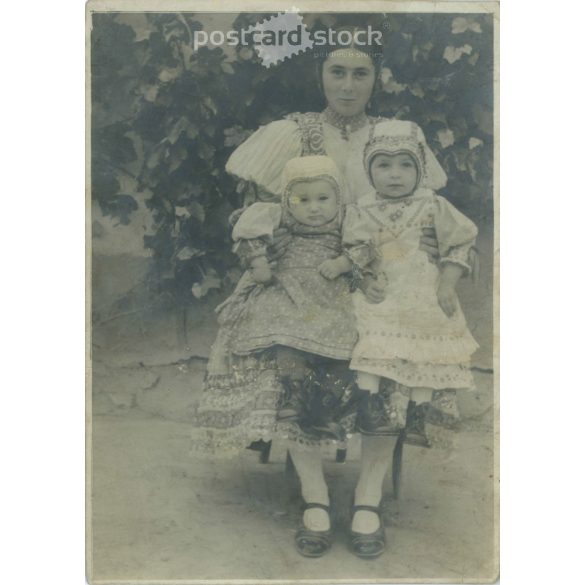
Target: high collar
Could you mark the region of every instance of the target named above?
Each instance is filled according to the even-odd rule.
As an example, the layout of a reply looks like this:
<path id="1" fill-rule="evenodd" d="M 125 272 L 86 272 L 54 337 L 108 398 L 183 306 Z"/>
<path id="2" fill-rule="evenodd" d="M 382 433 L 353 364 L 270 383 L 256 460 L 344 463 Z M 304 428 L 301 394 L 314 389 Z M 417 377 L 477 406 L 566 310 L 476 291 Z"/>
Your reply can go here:
<path id="1" fill-rule="evenodd" d="M 366 125 L 368 121 L 368 116 L 363 112 L 350 116 L 344 116 L 336 112 L 329 106 L 323 111 L 324 120 L 331 125 L 341 130 L 343 138 L 347 140 L 350 133 L 360 129 Z"/>

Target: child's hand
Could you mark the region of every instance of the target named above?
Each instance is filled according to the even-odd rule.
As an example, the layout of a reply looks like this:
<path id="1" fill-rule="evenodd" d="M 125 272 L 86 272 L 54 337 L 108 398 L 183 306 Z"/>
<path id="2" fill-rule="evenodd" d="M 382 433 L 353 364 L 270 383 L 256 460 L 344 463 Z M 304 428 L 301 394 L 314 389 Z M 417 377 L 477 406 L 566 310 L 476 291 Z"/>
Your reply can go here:
<path id="1" fill-rule="evenodd" d="M 385 290 L 384 284 L 375 279 L 375 277 L 371 275 L 366 275 L 363 280 L 361 288 L 368 302 L 372 303 L 377 304 L 383 301 L 385 297 Z"/>
<path id="2" fill-rule="evenodd" d="M 256 283 L 261 284 L 265 284 L 269 283 L 272 279 L 272 272 L 268 263 L 268 261 L 265 257 L 261 257 L 255 259 L 251 262 L 250 269 L 252 277 Z"/>
<path id="3" fill-rule="evenodd" d="M 325 261 L 319 265 L 318 270 L 322 276 L 330 280 L 337 278 L 343 271 L 336 259 L 330 259 Z"/>
<path id="4" fill-rule="evenodd" d="M 438 303 L 447 317 L 452 317 L 457 308 L 458 302 L 455 288 L 450 283 L 440 282 L 437 292 Z"/>
<path id="5" fill-rule="evenodd" d="M 437 296 L 439 304 L 447 317 L 451 317 L 457 309 L 458 301 L 455 289 L 456 285 L 463 273 L 463 269 L 460 265 L 449 262 L 443 264 L 437 292 Z"/>
<path id="6" fill-rule="evenodd" d="M 277 259 L 283 256 L 286 251 L 289 244 L 292 238 L 292 236 L 289 230 L 285 228 L 276 228 L 273 233 L 273 240 L 269 247 L 271 257 L 274 259 Z"/>

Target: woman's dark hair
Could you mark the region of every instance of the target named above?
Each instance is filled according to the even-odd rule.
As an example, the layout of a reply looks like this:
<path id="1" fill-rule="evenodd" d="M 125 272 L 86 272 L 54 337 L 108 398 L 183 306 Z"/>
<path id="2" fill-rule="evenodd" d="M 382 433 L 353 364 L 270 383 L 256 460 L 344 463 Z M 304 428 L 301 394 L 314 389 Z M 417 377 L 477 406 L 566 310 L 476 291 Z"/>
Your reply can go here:
<path id="1" fill-rule="evenodd" d="M 317 83 L 323 95 L 322 78 L 324 65 L 329 56 L 334 52 L 340 50 L 346 50 L 350 49 L 359 51 L 369 56 L 374 66 L 376 79 L 378 78 L 384 59 L 384 50 L 382 30 L 378 27 L 370 26 L 353 26 L 346 25 L 335 27 L 326 31 L 332 30 L 333 34 L 332 39 L 334 43 L 322 45 L 315 47 L 314 56 L 316 64 Z M 340 33 L 350 33 L 352 40 L 351 44 L 340 44 L 334 41 L 339 38 Z M 360 33 L 360 42 L 356 43 L 356 33 Z M 330 38 L 328 33 L 327 38 Z"/>

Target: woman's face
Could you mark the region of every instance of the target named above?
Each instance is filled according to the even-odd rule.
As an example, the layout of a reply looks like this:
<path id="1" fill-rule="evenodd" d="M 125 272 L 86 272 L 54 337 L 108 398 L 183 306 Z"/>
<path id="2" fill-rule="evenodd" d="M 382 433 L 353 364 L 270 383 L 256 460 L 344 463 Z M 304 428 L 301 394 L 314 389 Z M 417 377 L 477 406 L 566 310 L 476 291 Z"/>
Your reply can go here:
<path id="1" fill-rule="evenodd" d="M 314 227 L 326 224 L 332 220 L 338 213 L 337 195 L 333 187 L 328 181 L 319 179 L 311 181 L 302 181 L 293 185 L 291 189 L 289 201 L 290 210 L 293 216 L 299 223 Z"/>
<path id="2" fill-rule="evenodd" d="M 375 69 L 371 58 L 364 53 L 355 49 L 350 48 L 333 51 L 326 60 L 323 67 L 323 85 L 325 96 L 329 106 L 337 113 L 344 116 L 352 116 L 364 112 L 372 93 L 375 81 Z"/>

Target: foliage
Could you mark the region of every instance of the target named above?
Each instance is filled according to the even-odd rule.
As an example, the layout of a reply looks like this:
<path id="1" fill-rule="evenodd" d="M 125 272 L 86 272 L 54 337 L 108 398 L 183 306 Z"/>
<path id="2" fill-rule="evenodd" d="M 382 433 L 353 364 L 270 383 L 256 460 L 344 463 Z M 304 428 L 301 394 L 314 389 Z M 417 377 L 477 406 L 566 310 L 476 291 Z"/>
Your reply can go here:
<path id="1" fill-rule="evenodd" d="M 223 47 L 193 49 L 193 31 L 203 28 L 195 13 L 111 13 L 92 16 L 92 191 L 102 210 L 126 223 L 137 206 L 136 194 L 145 192 L 156 223 L 156 233 L 145 237 L 145 245 L 152 250 L 157 265 L 152 281 L 178 301 L 192 301 L 238 280 L 237 266 L 230 249 L 227 217 L 241 205 L 235 180 L 223 171 L 231 151 L 258 127 L 293 111 L 317 111 L 325 107 L 315 76 L 314 56 L 306 52 L 270 69 L 263 67 L 252 49 L 240 46 L 231 54 Z M 417 121 L 450 178 L 447 196 L 476 221 L 492 216 L 493 121 L 492 116 L 493 34 L 491 17 L 483 15 L 425 14 L 357 15 L 318 15 L 303 15 L 309 28 L 323 28 L 340 22 L 381 25 L 385 33 L 385 59 L 381 77 L 382 89 L 373 97 L 370 113 Z M 269 15 L 241 13 L 232 25 L 237 31 Z"/>

